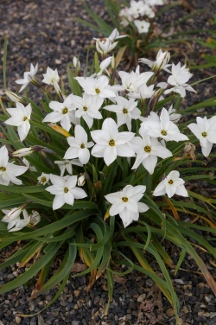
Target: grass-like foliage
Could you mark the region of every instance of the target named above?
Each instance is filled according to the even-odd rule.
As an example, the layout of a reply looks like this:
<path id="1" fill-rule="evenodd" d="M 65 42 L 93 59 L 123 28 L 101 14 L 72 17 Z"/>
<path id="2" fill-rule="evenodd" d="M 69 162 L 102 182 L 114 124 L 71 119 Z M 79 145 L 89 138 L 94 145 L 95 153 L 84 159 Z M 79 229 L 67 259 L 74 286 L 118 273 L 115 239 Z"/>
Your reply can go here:
<path id="1" fill-rule="evenodd" d="M 74 263 L 79 257 L 88 267 L 74 277 L 89 274 L 89 291 L 97 279 L 105 275 L 107 279 L 108 295 L 107 312 L 113 293 L 114 275 L 125 275 L 135 270 L 149 276 L 159 287 L 173 308 L 178 322 L 179 301 L 173 287 L 169 270 L 174 269 L 177 273 L 186 254 L 192 257 L 215 294 L 216 284 L 199 252 L 204 250 L 215 258 L 215 248 L 200 233 L 208 233 L 210 240 L 216 233 L 215 197 L 205 193 L 215 185 L 213 175 L 216 167 L 210 165 L 213 145 L 216 141 L 216 117 L 197 115 L 199 108 L 215 106 L 215 97 L 183 109 L 182 102 L 188 93 L 196 90 L 188 82 L 192 75 L 187 67 L 179 62 L 170 62 L 170 52 L 159 50 L 156 57 L 141 58 L 135 71 L 128 72 L 117 68 L 116 57 L 106 55 L 117 46 L 118 40 L 126 38 L 115 29 L 108 38 L 96 39 L 96 51 L 90 75 L 84 77 L 84 69 L 77 58 L 67 65 L 68 84 L 63 87 L 58 72 L 48 67 L 40 79 L 37 74 L 38 65 L 31 65 L 30 71 L 24 73 L 24 78 L 16 81 L 21 87 L 18 94 L 7 90 L 1 99 L 0 178 L 0 249 L 9 249 L 14 242 L 20 247 L 0 265 L 0 270 L 13 264 L 23 268 L 28 262 L 28 269 L 16 278 L 0 287 L 0 294 L 12 290 L 37 276 L 32 299 L 58 285 L 59 289 L 51 304 L 58 298 L 66 284 Z M 176 265 L 165 248 L 167 241 L 179 250 L 179 260 Z M 29 86 L 34 93 L 34 87 L 41 89 L 41 99 L 36 101 L 25 92 Z M 60 267 L 53 275 L 50 270 L 55 259 L 61 259 Z M 197 184 L 205 184 L 205 192 L 197 191 Z M 4 78 L 6 90 L 6 49 L 5 45 Z M 158 271 L 151 266 L 152 259 L 158 264 Z"/>

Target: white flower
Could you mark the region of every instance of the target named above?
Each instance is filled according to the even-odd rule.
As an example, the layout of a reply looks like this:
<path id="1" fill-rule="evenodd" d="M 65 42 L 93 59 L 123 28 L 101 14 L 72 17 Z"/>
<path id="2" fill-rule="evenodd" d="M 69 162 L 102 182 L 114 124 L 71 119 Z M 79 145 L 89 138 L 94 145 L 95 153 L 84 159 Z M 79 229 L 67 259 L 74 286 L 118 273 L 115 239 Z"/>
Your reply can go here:
<path id="1" fill-rule="evenodd" d="M 70 95 L 63 101 L 65 102 L 61 103 L 57 101 L 52 101 L 49 103 L 49 107 L 54 111 L 50 113 L 43 119 L 42 123 L 43 122 L 51 122 L 53 123 L 60 122 L 60 125 L 67 131 L 69 131 L 71 127 L 71 122 L 75 123 L 75 108 L 72 95 Z"/>
<path id="2" fill-rule="evenodd" d="M 46 74 L 43 74 L 44 79 L 41 81 L 48 85 L 53 85 L 57 93 L 59 93 L 60 92 L 59 81 L 60 80 L 57 69 L 54 70 L 49 67 L 48 66 Z"/>
<path id="3" fill-rule="evenodd" d="M 91 135 L 96 144 L 94 146 L 91 152 L 93 156 L 98 157 L 103 157 L 106 164 L 108 167 L 118 156 L 125 157 L 131 157 L 135 155 L 134 151 L 129 143 L 134 136 L 134 133 L 130 132 L 118 132 L 118 127 L 115 121 L 111 117 L 104 120 L 102 127 L 102 130 L 96 130 L 91 132 Z"/>
<path id="4" fill-rule="evenodd" d="M 208 119 L 205 116 L 204 118 L 198 117 L 196 119 L 197 125 L 196 123 L 192 123 L 188 125 L 188 127 L 200 141 L 201 149 L 202 152 L 205 157 L 208 157 L 212 149 L 212 145 L 216 143 L 216 118 L 215 116 Z"/>
<path id="5" fill-rule="evenodd" d="M 169 66 L 171 66 L 171 64 L 168 64 L 168 63 L 170 59 L 170 53 L 166 51 L 164 52 L 160 49 L 157 54 L 155 62 L 148 59 L 142 58 L 138 59 L 140 60 L 138 61 L 148 65 L 152 70 L 156 72 L 162 70 L 162 69 L 170 73 L 170 72 L 168 69 Z"/>
<path id="6" fill-rule="evenodd" d="M 166 176 L 164 180 L 161 181 L 155 189 L 153 193 L 154 196 L 160 196 L 166 194 L 167 194 L 170 199 L 174 194 L 182 195 L 180 196 L 188 197 L 188 193 L 184 185 L 184 183 L 185 183 L 183 179 L 179 178 L 180 175 L 178 171 L 174 170 L 175 171 L 172 171 Z"/>
<path id="7" fill-rule="evenodd" d="M 38 183 L 44 185 L 45 185 L 49 182 L 50 178 L 50 174 L 42 173 L 38 178 L 37 176 Z"/>
<path id="8" fill-rule="evenodd" d="M 120 25 L 122 25 L 124 27 L 128 26 L 129 22 L 132 22 L 134 18 L 133 18 L 130 8 L 126 7 L 122 9 L 121 9 L 119 13 L 119 16 L 121 20 Z"/>
<path id="9" fill-rule="evenodd" d="M 148 6 L 143 3 L 145 2 L 141 0 L 137 1 L 132 0 L 130 3 L 130 6 L 129 11 L 131 15 L 135 18 L 137 18 L 144 15 L 145 14 L 147 14 L 147 10 L 150 8 Z"/>
<path id="10" fill-rule="evenodd" d="M 141 185 L 133 187 L 134 186 L 128 185 L 124 187 L 122 191 L 105 195 L 106 200 L 109 201 L 112 205 L 109 212 L 111 216 L 113 216 L 119 214 L 119 215 L 123 222 L 124 226 L 125 227 L 126 227 L 133 221 L 137 221 L 139 218 L 139 213 L 141 213 L 146 212 L 149 208 L 145 203 L 139 202 L 143 196 L 146 189 L 146 186 L 141 186 Z"/>
<path id="11" fill-rule="evenodd" d="M 96 48 L 99 53 L 104 54 L 108 53 L 109 52 L 113 49 L 114 49 L 118 42 L 114 41 L 116 40 L 128 36 L 126 35 L 120 35 L 117 29 L 114 29 L 108 38 L 94 38 L 92 39 L 96 40 Z"/>
<path id="12" fill-rule="evenodd" d="M 143 133 L 150 136 L 150 137 L 161 138 L 167 141 L 177 141 L 175 142 L 181 141 L 188 140 L 188 137 L 184 135 L 180 132 L 178 128 L 170 119 L 169 113 L 168 112 L 164 107 L 161 112 L 160 119 L 159 121 L 154 121 L 147 119 L 141 124 L 141 128 Z"/>
<path id="13" fill-rule="evenodd" d="M 71 161 L 66 159 L 62 161 L 54 161 L 54 163 L 58 165 L 60 169 L 60 176 L 63 176 L 66 170 L 68 173 L 68 174 L 72 175 L 73 171 L 72 169 L 72 165 L 83 166 L 79 161 L 78 159 L 71 160 Z"/>
<path id="14" fill-rule="evenodd" d="M 137 103 L 132 97 L 128 100 L 123 97 L 119 96 L 115 98 L 116 103 L 117 104 L 104 106 L 103 108 L 109 111 L 114 112 L 117 114 L 117 123 L 118 127 L 124 124 L 126 124 L 129 131 L 131 131 L 131 120 L 134 119 L 140 119 L 141 111 L 137 107 Z"/>
<path id="15" fill-rule="evenodd" d="M 35 65 L 35 68 L 32 63 L 30 66 L 30 71 L 28 72 L 24 72 L 24 77 L 23 79 L 19 79 L 15 81 L 17 84 L 21 84 L 22 86 L 19 91 L 20 92 L 25 89 L 30 82 L 34 79 L 34 77 L 36 74 L 38 70 L 38 64 Z"/>
<path id="16" fill-rule="evenodd" d="M 80 118 L 82 117 L 90 129 L 92 126 L 94 118 L 95 119 L 101 119 L 102 117 L 101 112 L 100 114 L 99 110 L 101 106 L 100 102 L 97 100 L 97 96 L 93 96 L 86 93 L 84 93 L 82 98 L 73 94 L 72 98 L 74 106 L 78 109 L 75 113 L 75 117 Z"/>
<path id="17" fill-rule="evenodd" d="M 29 104 L 26 106 L 18 102 L 16 104 L 16 108 L 10 108 L 6 109 L 8 113 L 12 116 L 3 123 L 14 126 L 17 126 L 17 130 L 21 141 L 23 141 L 26 137 L 30 129 L 30 124 L 29 122 L 32 110 L 31 105 L 32 104 Z"/>
<path id="18" fill-rule="evenodd" d="M 85 93 L 89 94 L 90 95 L 97 96 L 100 104 L 101 106 L 105 98 L 116 97 L 116 95 L 114 91 L 112 91 L 110 86 L 109 85 L 109 78 L 103 75 L 97 78 L 89 77 L 83 78 L 85 77 L 77 77 L 75 78 L 79 83 L 83 89 Z"/>
<path id="19" fill-rule="evenodd" d="M 88 149 L 89 148 L 93 146 L 93 142 L 87 142 L 88 138 L 87 134 L 84 129 L 81 125 L 76 125 L 74 131 L 74 137 L 68 137 L 67 139 L 68 143 L 70 146 L 67 150 L 64 156 L 64 159 L 71 159 L 76 158 L 78 157 L 81 164 L 87 164 L 90 158 L 90 153 Z"/>
<path id="20" fill-rule="evenodd" d="M 10 182 L 11 182 L 17 185 L 21 185 L 22 183 L 23 182 L 15 177 L 18 176 L 19 176 L 26 172 L 28 169 L 28 167 L 15 165 L 12 163 L 8 162 L 9 159 L 8 152 L 7 148 L 4 146 L 0 148 L 0 184 L 8 186 Z"/>
<path id="21" fill-rule="evenodd" d="M 77 176 L 67 176 L 63 177 L 50 174 L 50 179 L 53 185 L 50 186 L 46 188 L 46 190 L 55 196 L 53 203 L 53 210 L 59 209 L 61 207 L 66 203 L 70 205 L 74 205 L 74 199 L 81 199 L 87 197 L 87 195 L 84 190 L 79 188 L 80 187 L 76 187 L 77 180 Z"/>
<path id="22" fill-rule="evenodd" d="M 19 231 L 20 230 L 29 224 L 30 220 L 30 217 L 25 209 L 24 210 L 22 206 L 18 208 L 14 208 L 10 210 L 2 210 L 5 215 L 2 219 L 3 222 L 7 222 L 8 224 L 7 228 L 9 232 Z M 20 216 L 22 212 L 23 217 L 22 220 Z"/>
<path id="23" fill-rule="evenodd" d="M 126 71 L 121 71 L 118 73 L 122 81 L 123 87 L 124 85 L 125 90 L 132 92 L 137 92 L 139 88 L 140 87 L 145 84 L 146 84 L 149 79 L 154 73 L 152 72 L 146 72 L 140 73 L 140 68 L 138 65 L 135 72 L 133 71 L 129 73 L 125 72 Z"/>
<path id="24" fill-rule="evenodd" d="M 142 99 L 146 99 L 151 98 L 154 94 L 155 90 L 154 89 L 154 85 L 146 86 L 148 85 L 144 84 L 138 88 L 137 89 L 137 90 L 133 92 L 129 92 L 128 96 L 134 98 Z"/>
<path id="25" fill-rule="evenodd" d="M 180 62 L 176 65 L 172 63 L 172 75 L 168 77 L 167 83 L 173 87 L 170 88 L 164 91 L 164 94 L 169 94 L 170 92 L 174 92 L 179 93 L 182 98 L 184 98 L 186 94 L 186 90 L 197 93 L 196 92 L 190 85 L 186 84 L 186 83 L 192 76 L 192 75 L 189 71 L 189 70 L 185 65 L 181 67 L 181 63 Z"/>
<path id="26" fill-rule="evenodd" d="M 138 33 L 148 33 L 150 25 L 150 23 L 146 21 L 142 20 L 134 20 L 134 23 L 138 31 Z"/>
<path id="27" fill-rule="evenodd" d="M 136 153 L 137 154 L 135 163 L 132 167 L 132 169 L 136 169 L 140 164 L 143 164 L 144 168 L 152 175 L 154 172 L 155 167 L 157 163 L 157 157 L 160 157 L 164 159 L 172 156 L 172 153 L 160 143 L 157 139 L 147 136 L 141 132 L 140 131 L 140 136 L 141 134 L 142 138 L 138 137 L 134 137 L 132 140 L 133 147 Z"/>

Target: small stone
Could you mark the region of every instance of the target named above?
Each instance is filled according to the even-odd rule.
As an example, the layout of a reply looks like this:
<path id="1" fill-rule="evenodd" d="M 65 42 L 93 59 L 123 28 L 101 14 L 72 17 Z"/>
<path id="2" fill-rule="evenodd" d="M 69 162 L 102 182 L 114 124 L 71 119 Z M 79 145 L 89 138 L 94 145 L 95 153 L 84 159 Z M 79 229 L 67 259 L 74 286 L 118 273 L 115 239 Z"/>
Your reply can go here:
<path id="1" fill-rule="evenodd" d="M 20 324 L 21 322 L 21 318 L 17 316 L 16 315 L 15 320 L 16 324 Z"/>
<path id="2" fill-rule="evenodd" d="M 170 308 L 166 310 L 166 312 L 167 316 L 172 317 L 170 316 L 174 316 L 175 312 L 174 309 Z"/>
<path id="3" fill-rule="evenodd" d="M 212 318 L 216 317 L 216 312 L 210 312 L 209 318 L 210 316 L 211 320 Z"/>
<path id="4" fill-rule="evenodd" d="M 74 290 L 74 296 L 77 297 L 80 295 L 80 290 Z"/>
<path id="5" fill-rule="evenodd" d="M 140 295 L 137 299 L 138 302 L 143 302 L 146 297 L 146 294 L 141 294 L 143 295 Z"/>
<path id="6" fill-rule="evenodd" d="M 149 285 L 147 286 L 152 287 L 154 283 L 151 279 L 147 279 L 146 281 L 146 285 Z"/>

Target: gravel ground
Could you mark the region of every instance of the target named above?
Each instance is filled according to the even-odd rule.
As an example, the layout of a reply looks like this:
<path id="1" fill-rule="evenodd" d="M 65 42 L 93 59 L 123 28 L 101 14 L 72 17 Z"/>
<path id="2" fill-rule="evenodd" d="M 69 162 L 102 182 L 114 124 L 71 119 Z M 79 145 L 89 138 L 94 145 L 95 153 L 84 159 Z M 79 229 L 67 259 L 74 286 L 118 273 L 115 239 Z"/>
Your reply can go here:
<path id="1" fill-rule="evenodd" d="M 0 325 L 28 324 L 32 325 L 55 324 L 88 325 L 134 325 L 175 324 L 172 310 L 167 302 L 162 296 L 151 280 L 141 274 L 135 272 L 123 278 L 115 278 L 114 297 L 107 316 L 102 315 L 107 301 L 107 295 L 106 278 L 100 278 L 89 293 L 85 289 L 88 282 L 88 277 L 74 278 L 72 273 L 64 291 L 56 302 L 38 316 L 24 318 L 16 315 L 20 313 L 29 314 L 36 313 L 51 301 L 55 294 L 57 289 L 30 301 L 30 295 L 34 285 L 34 279 L 29 283 L 1 296 L 0 301 Z M 75 22 L 75 17 L 88 18 L 82 6 L 82 1 L 64 0 L 39 0 L 35 1 L 25 0 L 0 0 L 1 21 L 0 36 L 2 45 L 4 37 L 8 37 L 8 53 L 7 66 L 8 88 L 14 91 L 18 89 L 14 81 L 22 77 L 24 71 L 28 71 L 30 63 L 39 63 L 39 73 L 44 73 L 47 67 L 57 68 L 63 80 L 66 79 L 65 71 L 67 62 L 71 62 L 73 55 L 79 56 L 81 60 L 85 61 L 86 55 L 86 46 L 95 44 L 92 38 L 99 35 Z M 174 285 L 179 296 L 181 304 L 180 317 L 182 321 L 181 325 L 216 325 L 216 301 L 209 287 L 205 282 L 198 269 L 188 257 L 175 278 L 173 275 Z M 188 23 L 178 26 L 179 30 L 186 28 L 210 28 L 211 18 L 215 12 L 215 0 L 201 1 L 188 1 L 184 0 L 183 5 L 164 14 L 162 24 L 166 26 L 179 17 L 207 6 L 208 12 L 191 19 Z M 187 97 L 187 101 L 198 101 L 215 95 L 212 80 L 196 88 L 198 93 L 195 99 L 191 96 Z M 202 61 L 200 52 L 192 41 L 192 50 L 182 47 L 179 55 L 183 60 L 189 56 L 197 63 Z M 16 277 L 23 269 L 18 270 L 15 265 L 0 272 L 0 285 Z M 92 7 L 94 5 L 95 12 L 106 17 L 103 0 L 87 1 Z M 216 71 L 198 71 L 194 70 L 194 81 L 212 75 Z M 211 265 L 209 256 L 203 253 L 202 256 L 216 280 L 216 272 Z M 204 40 L 209 36 L 204 32 L 200 34 L 200 38 Z M 0 92 L 3 92 L 3 82 L 0 78 Z M 4 251 L 0 255 L 0 261 L 4 260 Z M 173 255 L 173 261 L 177 260 L 177 251 Z M 0 62 L 0 71 L 2 67 Z"/>

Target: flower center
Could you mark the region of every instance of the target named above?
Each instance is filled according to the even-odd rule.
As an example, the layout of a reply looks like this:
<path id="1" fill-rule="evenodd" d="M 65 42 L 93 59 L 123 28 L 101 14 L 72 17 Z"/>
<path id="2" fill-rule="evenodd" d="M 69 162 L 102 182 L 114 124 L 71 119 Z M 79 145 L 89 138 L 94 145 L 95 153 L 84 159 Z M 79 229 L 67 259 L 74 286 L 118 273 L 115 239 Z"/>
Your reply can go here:
<path id="1" fill-rule="evenodd" d="M 47 179 L 45 178 L 47 177 L 42 177 L 41 180 L 42 183 L 45 183 Z"/>
<path id="2" fill-rule="evenodd" d="M 207 133 L 206 132 L 202 132 L 202 136 L 205 137 L 207 137 Z"/>
<path id="3" fill-rule="evenodd" d="M 85 105 L 83 108 L 84 111 L 87 111 L 87 107 Z"/>
<path id="4" fill-rule="evenodd" d="M 95 91 L 98 95 L 100 92 L 101 91 L 97 88 L 96 87 Z"/>
<path id="5" fill-rule="evenodd" d="M 81 149 L 84 149 L 85 148 L 85 144 L 82 143 L 80 146 Z"/>
<path id="6" fill-rule="evenodd" d="M 128 200 L 128 198 L 126 197 L 122 197 L 122 201 L 125 202 L 129 201 Z"/>
<path id="7" fill-rule="evenodd" d="M 68 108 L 64 108 L 63 110 L 62 108 L 62 114 L 67 114 L 68 112 Z"/>
<path id="8" fill-rule="evenodd" d="M 164 137 L 165 136 L 167 135 L 167 131 L 163 130 L 162 129 L 161 133 Z"/>
<path id="9" fill-rule="evenodd" d="M 123 108 L 123 113 L 126 114 L 128 113 L 128 110 L 125 108 Z"/>
<path id="10" fill-rule="evenodd" d="M 168 183 L 171 185 L 174 183 L 173 180 L 169 180 Z"/>
<path id="11" fill-rule="evenodd" d="M 110 147 L 111 146 L 115 146 L 115 142 L 112 138 L 109 142 Z"/>
<path id="12" fill-rule="evenodd" d="M 144 151 L 148 153 L 151 152 L 151 147 L 149 146 L 145 146 L 144 149 Z"/>
<path id="13" fill-rule="evenodd" d="M 66 186 L 64 189 L 65 194 L 66 192 L 67 194 L 69 190 Z"/>
<path id="14" fill-rule="evenodd" d="M 27 119 L 29 118 L 25 116 L 23 119 L 23 121 L 29 120 Z"/>
<path id="15" fill-rule="evenodd" d="M 6 168 L 4 167 L 0 167 L 0 170 L 4 172 L 5 170 L 6 172 Z"/>

